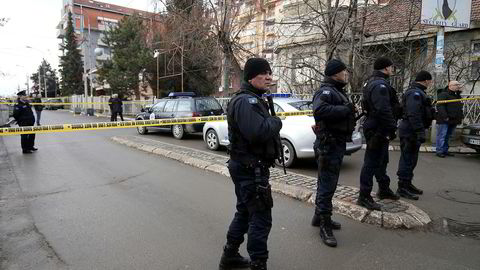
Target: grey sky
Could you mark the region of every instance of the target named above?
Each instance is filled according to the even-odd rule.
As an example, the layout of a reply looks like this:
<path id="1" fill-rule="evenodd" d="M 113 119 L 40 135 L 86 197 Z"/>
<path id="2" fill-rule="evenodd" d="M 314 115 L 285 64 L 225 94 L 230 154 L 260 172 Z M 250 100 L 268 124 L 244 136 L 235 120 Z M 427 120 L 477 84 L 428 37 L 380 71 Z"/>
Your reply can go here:
<path id="1" fill-rule="evenodd" d="M 4 27 L 0 27 L 0 72 L 5 73 L 5 77 L 0 75 L 0 96 L 10 96 L 16 94 L 18 86 L 24 90 L 28 75 L 35 72 L 44 57 L 53 67 L 58 70 L 59 56 L 60 55 L 59 46 L 60 40 L 56 39 L 57 30 L 56 27 L 60 19 L 63 0 L 0 0 L 0 17 L 6 17 L 10 19 Z M 100 0 L 104 2 L 144 10 L 152 10 L 151 6 L 152 0 Z M 27 49 L 27 45 L 35 49 Z M 32 85 L 32 81 L 28 82 Z"/>

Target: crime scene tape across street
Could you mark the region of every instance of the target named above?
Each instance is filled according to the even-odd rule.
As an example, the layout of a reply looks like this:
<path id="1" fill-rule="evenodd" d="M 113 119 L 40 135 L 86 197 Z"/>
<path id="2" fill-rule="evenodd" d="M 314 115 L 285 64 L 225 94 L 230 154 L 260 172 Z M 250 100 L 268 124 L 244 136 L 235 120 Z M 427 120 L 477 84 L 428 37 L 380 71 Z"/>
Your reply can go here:
<path id="1" fill-rule="evenodd" d="M 69 132 L 89 130 L 101 130 L 119 128 L 129 128 L 145 126 L 161 126 L 179 124 L 189 124 L 222 121 L 227 120 L 225 115 L 220 116 L 193 117 L 183 118 L 160 119 L 150 120 L 138 120 L 132 121 L 110 122 L 89 123 L 69 124 L 48 125 L 36 126 L 11 127 L 9 128 L 0 128 L 0 136 L 43 133 L 50 133 Z M 277 116 L 300 116 L 305 115 L 312 116 L 313 114 L 311 110 L 301 111 L 277 113 Z"/>

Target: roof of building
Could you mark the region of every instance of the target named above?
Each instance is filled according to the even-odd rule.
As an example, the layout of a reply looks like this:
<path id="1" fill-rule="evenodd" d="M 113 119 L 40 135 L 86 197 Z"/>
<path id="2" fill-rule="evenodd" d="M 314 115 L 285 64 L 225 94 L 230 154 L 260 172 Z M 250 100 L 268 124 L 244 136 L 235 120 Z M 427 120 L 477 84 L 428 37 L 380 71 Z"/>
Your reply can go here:
<path id="1" fill-rule="evenodd" d="M 140 10 L 122 6 L 106 3 L 98 1 L 88 0 L 74 0 L 74 5 L 84 5 L 82 6 L 90 7 L 96 9 L 100 9 L 116 13 L 120 13 L 126 15 L 131 15 L 135 13 L 139 14 L 140 15 L 145 15 L 149 14 L 153 15 L 154 14 L 147 11 L 141 10 Z"/>

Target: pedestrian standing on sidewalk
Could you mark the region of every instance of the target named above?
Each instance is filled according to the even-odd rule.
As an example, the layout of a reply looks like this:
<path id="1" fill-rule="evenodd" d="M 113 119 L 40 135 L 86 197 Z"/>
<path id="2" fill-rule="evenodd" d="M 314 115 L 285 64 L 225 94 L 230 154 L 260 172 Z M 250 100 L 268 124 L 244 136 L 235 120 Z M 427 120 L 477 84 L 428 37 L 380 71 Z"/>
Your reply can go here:
<path id="1" fill-rule="evenodd" d="M 113 94 L 111 98 L 108 100 L 111 112 L 111 121 L 117 121 L 117 116 L 120 115 L 122 121 L 124 121 L 123 116 L 123 103 L 119 97 L 118 99 L 118 94 Z"/>
<path id="2" fill-rule="evenodd" d="M 364 134 L 367 144 L 363 165 L 360 177 L 360 192 L 357 204 L 371 210 L 381 210 L 381 205 L 373 200 L 371 193 L 373 186 L 373 176 L 377 179 L 379 187 L 377 194 L 378 199 L 385 199 L 398 200 L 399 198 L 390 188 L 390 179 L 386 171 L 389 160 L 389 141 L 396 138 L 397 120 L 395 116 L 395 107 L 398 102 L 395 91 L 390 84 L 389 80 L 390 76 L 394 75 L 394 68 L 393 63 L 389 58 L 381 57 L 374 62 L 374 70 L 373 74 L 367 82 L 363 90 L 362 108 L 366 113 L 366 119 L 363 125 Z"/>
<path id="3" fill-rule="evenodd" d="M 40 124 L 42 109 L 43 111 L 44 107 L 43 105 L 36 104 L 33 106 L 35 111 L 36 117 L 36 122 L 37 126 L 38 126 L 42 125 Z M 33 98 L 32 103 L 42 103 L 41 96 L 40 94 L 35 94 L 35 98 Z"/>
<path id="4" fill-rule="evenodd" d="M 355 108 L 346 95 L 344 88 L 347 84 L 348 80 L 348 75 L 345 64 L 339 60 L 333 59 L 328 62 L 324 72 L 325 76 L 325 80 L 315 94 L 313 98 L 313 112 L 315 120 L 314 132 L 316 136 L 314 147 L 315 155 L 318 165 L 318 171 L 317 188 L 315 206 L 315 212 L 312 221 L 312 226 L 320 226 L 320 235 L 324 244 L 331 247 L 337 247 L 337 241 L 333 233 L 332 229 L 341 229 L 341 224 L 332 220 L 332 199 L 336 189 L 338 181 L 340 169 L 346 149 L 346 142 L 351 142 L 352 134 L 355 128 Z"/>
<path id="5" fill-rule="evenodd" d="M 273 207 L 273 202 L 269 180 L 270 173 L 269 168 L 273 165 L 278 153 L 275 147 L 282 124 L 281 120 L 277 117 L 270 115 L 268 105 L 262 96 L 267 90 L 272 81 L 270 64 L 264 58 L 252 58 L 247 60 L 244 69 L 244 83 L 228 104 L 227 113 L 228 131 L 230 144 L 229 148 L 230 156 L 228 163 L 228 169 L 235 187 L 236 203 L 236 212 L 227 232 L 227 241 L 219 265 L 220 269 L 250 268 L 256 270 L 266 270 L 268 255 L 267 242 L 272 224 L 271 208 Z M 239 254 L 238 248 L 244 242 L 244 234 L 248 234 L 247 250 L 250 256 L 251 262 Z"/>
<path id="6" fill-rule="evenodd" d="M 26 95 L 26 91 L 21 91 L 17 93 L 18 98 L 17 103 L 14 105 L 13 116 L 19 126 L 33 126 L 35 123 L 35 118 L 29 101 Z M 34 147 L 35 139 L 35 134 L 21 134 L 21 142 L 22 152 L 25 154 L 29 154 L 39 149 Z"/>
<path id="7" fill-rule="evenodd" d="M 436 140 L 436 155 L 441 158 L 448 156 L 453 156 L 453 154 L 448 152 L 449 146 L 449 139 L 454 132 L 457 125 L 462 123 L 463 117 L 463 104 L 459 101 L 457 102 L 441 103 L 437 104 L 437 124 L 436 131 L 437 129 Z M 438 96 L 438 101 L 460 99 L 463 85 L 457 81 L 450 81 L 447 87 Z"/>
<path id="8" fill-rule="evenodd" d="M 426 131 L 431 125 L 434 116 L 431 99 L 426 95 L 425 91 L 432 83 L 432 77 L 430 73 L 426 71 L 420 71 L 416 76 L 415 80 L 403 95 L 402 100 L 404 111 L 404 116 L 399 125 L 399 132 L 401 152 L 397 173 L 398 179 L 398 187 L 397 194 L 404 198 L 415 200 L 419 199 L 418 195 L 423 194 L 423 191 L 412 184 L 413 176 L 413 172 L 417 164 L 420 146 L 426 141 Z"/>

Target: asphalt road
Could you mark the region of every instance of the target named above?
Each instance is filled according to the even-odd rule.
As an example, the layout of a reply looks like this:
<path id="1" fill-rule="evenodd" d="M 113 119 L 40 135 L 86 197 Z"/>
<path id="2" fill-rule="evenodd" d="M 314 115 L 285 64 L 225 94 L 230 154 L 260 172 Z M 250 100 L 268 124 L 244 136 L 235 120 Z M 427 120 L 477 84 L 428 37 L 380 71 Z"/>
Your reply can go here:
<path id="1" fill-rule="evenodd" d="M 234 208 L 234 196 L 230 179 L 170 160 L 113 143 L 109 138 L 115 135 L 132 135 L 137 132 L 131 128 L 110 130 L 37 135 L 36 146 L 40 149 L 36 154 L 22 155 L 18 136 L 0 138 L 0 147 L 9 154 L 0 167 L 4 178 L 10 172 L 12 182 L 18 184 L 20 196 L 24 202 L 34 234 L 7 234 L 6 230 L 13 227 L 9 222 L 10 215 L 15 215 L 15 203 L 12 211 L 2 211 L 2 262 L 2 269 L 216 269 L 225 237 L 226 229 L 232 217 Z M 334 217 L 343 224 L 343 229 L 337 233 L 339 247 L 334 249 L 324 246 L 320 241 L 317 229 L 310 227 L 309 223 L 313 210 L 311 206 L 280 195 L 275 195 L 274 224 L 269 242 L 270 254 L 269 269 L 279 270 L 290 269 L 480 269 L 480 241 L 471 238 L 445 235 L 430 231 L 392 231 L 361 223 L 339 216 Z M 431 171 L 424 175 L 419 172 L 419 182 L 431 175 L 444 176 L 436 180 L 427 180 L 438 184 L 427 189 L 427 193 L 436 188 L 449 187 L 460 181 L 478 192 L 478 157 L 459 157 L 440 161 L 422 156 L 421 163 L 430 164 Z M 48 112 L 42 116 L 45 124 L 99 121 L 104 119 L 72 115 L 63 111 Z M 358 177 L 355 172 L 362 165 L 353 161 L 362 159 L 359 153 L 346 162 L 342 170 L 342 182 L 348 184 Z M 25 244 L 19 248 L 11 248 L 10 244 L 22 237 L 27 238 L 39 237 L 43 239 L 42 245 Z M 454 181 L 447 176 L 476 162 L 469 174 L 461 174 L 472 178 Z M 1 178 L 2 205 L 15 197 L 4 189 L 6 180 Z M 198 138 L 179 142 L 184 146 L 199 145 Z M 151 134 L 149 138 L 170 141 L 167 135 Z M 448 213 L 463 208 L 449 201 Z M 47 262 L 53 258 L 59 261 L 54 268 Z M 419 203 L 429 201 L 435 194 L 427 195 Z M 44 260 L 38 259 L 44 250 L 47 254 Z M 478 222 L 478 210 L 475 216 L 465 212 Z M 7 171 L 5 161 L 11 167 Z M 309 166 L 304 170 L 313 171 Z"/>

